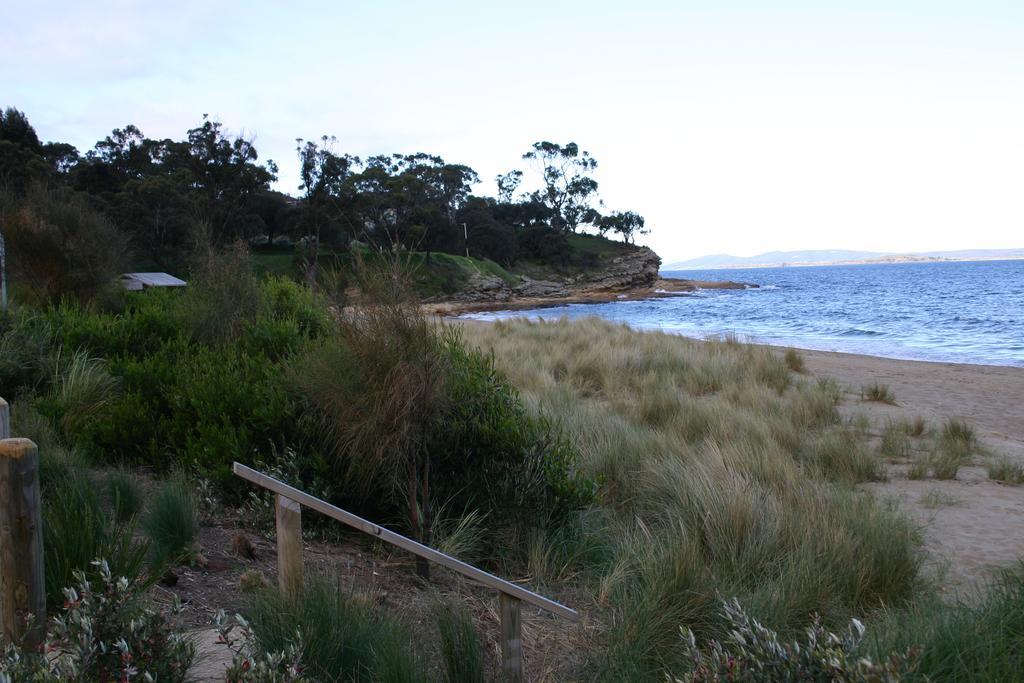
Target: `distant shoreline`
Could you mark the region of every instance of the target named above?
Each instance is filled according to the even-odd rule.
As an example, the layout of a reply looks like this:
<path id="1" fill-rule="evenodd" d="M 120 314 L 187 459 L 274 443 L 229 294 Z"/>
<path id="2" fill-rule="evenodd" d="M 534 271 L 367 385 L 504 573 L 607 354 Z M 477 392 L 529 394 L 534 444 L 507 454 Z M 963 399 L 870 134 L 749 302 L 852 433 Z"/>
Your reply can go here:
<path id="1" fill-rule="evenodd" d="M 722 270 L 738 270 L 753 269 L 807 267 L 852 266 L 861 265 L 895 265 L 941 263 L 995 262 L 1004 261 L 1015 261 L 1024 260 L 1024 255 L 962 258 L 936 257 L 881 257 L 877 258 L 834 261 L 806 262 L 779 262 L 743 263 L 724 265 L 698 266 L 681 266 L 677 264 L 671 264 L 661 270 L 665 272 L 676 272 Z"/>

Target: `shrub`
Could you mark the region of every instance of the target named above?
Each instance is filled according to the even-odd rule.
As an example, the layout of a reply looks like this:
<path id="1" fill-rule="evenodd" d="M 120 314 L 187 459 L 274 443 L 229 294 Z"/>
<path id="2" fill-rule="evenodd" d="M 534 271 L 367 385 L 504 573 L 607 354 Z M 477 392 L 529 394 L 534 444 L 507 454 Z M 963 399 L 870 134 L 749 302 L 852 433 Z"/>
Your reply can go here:
<path id="1" fill-rule="evenodd" d="M 840 635 L 827 631 L 817 617 L 807 630 L 805 642 L 782 642 L 776 632 L 767 628 L 747 614 L 736 600 L 724 602 L 722 612 L 729 634 L 724 640 L 711 640 L 702 651 L 692 630 L 684 629 L 683 636 L 687 655 L 692 662 L 692 669 L 684 675 L 671 678 L 676 683 L 734 681 L 765 682 L 806 680 L 859 682 L 896 681 L 912 670 L 918 653 L 914 650 L 891 654 L 879 663 L 855 653 L 864 636 L 864 626 L 855 619 L 851 621 L 846 631 Z"/>
<path id="2" fill-rule="evenodd" d="M 486 680 L 483 655 L 483 647 L 473 621 L 465 611 L 449 603 L 437 607 L 437 622 L 440 635 L 442 659 L 444 663 L 445 679 L 450 683 L 482 683 Z"/>
<path id="3" fill-rule="evenodd" d="M 403 514 L 414 536 L 426 541 L 439 504 L 484 515 L 489 523 L 507 520 L 522 527 L 539 524 L 579 506 L 592 496 L 592 486 L 574 474 L 575 452 L 550 422 L 527 411 L 515 389 L 495 368 L 491 359 L 467 348 L 455 330 L 444 330 L 424 318 L 418 309 L 389 288 L 397 286 L 387 277 L 370 283 L 374 302 L 342 315 L 336 335 L 306 352 L 293 370 L 294 385 L 316 410 L 337 464 L 334 477 L 339 489 L 361 507 L 377 500 L 378 508 L 370 513 Z"/>
<path id="4" fill-rule="evenodd" d="M 878 402 L 892 405 L 896 405 L 895 397 L 888 385 L 877 383 L 863 386 L 861 390 L 861 400 L 866 401 Z"/>
<path id="5" fill-rule="evenodd" d="M 8 251 L 7 262 L 10 268 L 12 281 L 24 285 L 44 302 L 57 302 L 66 296 L 84 302 L 92 301 L 115 286 L 116 278 L 126 263 L 127 239 L 115 225 L 91 206 L 86 198 L 64 190 L 52 189 L 37 185 L 31 188 L 21 202 L 0 198 L 0 218 Z"/>
<path id="6" fill-rule="evenodd" d="M 191 485 L 179 474 L 166 480 L 150 498 L 147 510 L 140 525 L 150 542 L 150 560 L 152 565 L 159 566 L 165 563 L 175 563 L 187 559 L 194 550 L 194 546 L 199 530 L 198 517 L 199 513 L 198 504 Z"/>
<path id="7" fill-rule="evenodd" d="M 296 633 L 295 640 L 288 643 L 286 649 L 278 652 L 265 652 L 261 650 L 249 624 L 240 614 L 228 620 L 222 609 L 215 618 L 215 625 L 218 631 L 219 641 L 227 646 L 232 652 L 232 660 L 225 673 L 225 683 L 302 683 L 308 679 L 304 675 L 301 662 L 303 649 L 300 635 Z"/>
<path id="8" fill-rule="evenodd" d="M 114 512 L 114 516 L 117 522 L 124 524 L 135 518 L 143 506 L 143 493 L 141 487 L 129 473 L 123 470 L 119 470 L 110 473 L 107 477 L 107 492 L 110 505 Z"/>
<path id="9" fill-rule="evenodd" d="M 116 681 L 141 680 L 183 682 L 195 656 L 194 647 L 188 639 L 173 631 L 167 613 L 154 610 L 143 601 L 144 583 L 122 577 L 117 579 L 106 562 L 95 560 L 93 573 L 100 584 L 97 590 L 82 571 L 75 571 L 76 588 L 65 588 L 65 601 L 61 613 L 55 620 L 45 648 L 47 656 L 8 649 L 0 663 L 0 680 L 53 682 L 62 681 Z"/>
<path id="10" fill-rule="evenodd" d="M 311 680 L 425 681 L 425 663 L 417 652 L 414 639 L 397 621 L 340 589 L 335 582 L 323 577 L 313 577 L 307 581 L 300 595 L 292 599 L 274 588 L 253 594 L 244 612 L 261 652 L 287 652 L 301 641 L 301 666 Z"/>

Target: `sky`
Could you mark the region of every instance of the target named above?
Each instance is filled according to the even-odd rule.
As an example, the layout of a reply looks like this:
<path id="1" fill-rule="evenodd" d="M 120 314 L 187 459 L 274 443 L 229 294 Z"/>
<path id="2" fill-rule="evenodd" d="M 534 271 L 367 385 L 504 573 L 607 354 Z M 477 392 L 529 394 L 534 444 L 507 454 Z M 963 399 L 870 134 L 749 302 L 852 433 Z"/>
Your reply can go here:
<path id="1" fill-rule="evenodd" d="M 524 164 L 519 157 L 537 140 L 575 141 L 599 161 L 596 177 L 607 210 L 634 210 L 644 215 L 651 233 L 642 240 L 669 262 L 718 252 L 744 256 L 771 250 L 852 249 L 899 251 L 1024 247 L 1024 3 L 1020 0 L 923 1 L 661 2 L 533 2 L 345 2 L 65 2 L 0 0 L 0 104 L 25 111 L 42 139 L 71 142 L 84 152 L 115 128 L 134 122 L 149 138 L 181 137 L 207 113 L 234 133 L 253 137 L 262 159 L 273 158 L 281 168 L 277 190 L 297 194 L 295 138 L 337 137 L 336 151 L 357 154 L 429 152 L 475 168 L 483 180 L 476 192 L 494 194 L 493 176 Z"/>

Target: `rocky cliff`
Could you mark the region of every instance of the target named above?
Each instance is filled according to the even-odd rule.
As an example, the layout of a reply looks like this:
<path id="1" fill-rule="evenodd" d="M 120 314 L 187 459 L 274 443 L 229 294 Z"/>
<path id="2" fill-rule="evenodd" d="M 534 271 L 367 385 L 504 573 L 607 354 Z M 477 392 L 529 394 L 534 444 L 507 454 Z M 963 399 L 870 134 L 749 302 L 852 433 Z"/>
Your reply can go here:
<path id="1" fill-rule="evenodd" d="M 458 292 L 446 298 L 451 301 L 466 302 L 503 302 L 518 298 L 562 298 L 580 294 L 622 291 L 653 287 L 658 278 L 658 271 L 661 261 L 660 257 L 646 246 L 607 260 L 592 268 L 566 276 L 549 279 L 538 279 L 522 276 L 519 282 L 511 285 L 501 278 L 483 273 L 473 273 L 466 285 Z"/>

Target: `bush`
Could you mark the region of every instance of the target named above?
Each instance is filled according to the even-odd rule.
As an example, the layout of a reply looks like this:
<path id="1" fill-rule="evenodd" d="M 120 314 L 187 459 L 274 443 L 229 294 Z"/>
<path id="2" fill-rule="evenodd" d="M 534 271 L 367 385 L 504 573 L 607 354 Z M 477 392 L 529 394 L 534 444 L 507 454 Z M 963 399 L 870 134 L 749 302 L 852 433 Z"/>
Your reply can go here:
<path id="1" fill-rule="evenodd" d="M 229 620 L 222 610 L 216 615 L 215 622 L 220 642 L 224 643 L 232 652 L 232 660 L 225 673 L 225 683 L 302 683 L 308 679 L 303 675 L 301 638 L 297 633 L 294 641 L 290 642 L 285 650 L 277 652 L 265 652 L 260 650 L 254 633 L 246 620 L 240 614 Z"/>
<path id="2" fill-rule="evenodd" d="M 574 473 L 575 452 L 549 421 L 529 414 L 513 386 L 497 372 L 491 359 L 467 348 L 455 330 L 444 330 L 424 318 L 387 276 L 363 286 L 375 302 L 345 314 L 340 321 L 336 335 L 304 353 L 292 372 L 295 386 L 316 411 L 337 464 L 333 477 L 341 494 L 360 507 L 376 502 L 368 514 L 403 515 L 415 537 L 426 540 L 440 505 L 467 512 L 477 511 L 490 523 L 507 520 L 518 526 L 538 525 L 586 503 L 592 496 L 592 485 Z"/>
<path id="3" fill-rule="evenodd" d="M 890 655 L 878 663 L 855 653 L 864 635 L 864 626 L 854 618 L 844 634 L 839 635 L 827 631 L 817 617 L 807 630 L 805 642 L 781 643 L 778 634 L 749 616 L 736 600 L 724 602 L 722 612 L 729 634 L 725 641 L 711 640 L 702 652 L 692 630 L 684 629 L 683 636 L 687 655 L 692 663 L 692 669 L 684 675 L 671 678 L 676 683 L 734 681 L 765 682 L 809 680 L 818 681 L 845 681 L 861 683 L 897 681 L 912 670 L 917 653 L 913 650 Z"/>
<path id="4" fill-rule="evenodd" d="M 145 680 L 175 683 L 184 681 L 195 655 L 194 647 L 188 639 L 174 632 L 166 614 L 152 609 L 141 599 L 147 585 L 124 577 L 116 578 L 106 561 L 95 561 L 92 573 L 100 583 L 98 591 L 82 570 L 74 573 L 76 588 L 64 589 L 65 601 L 61 614 L 55 619 L 45 647 L 46 656 L 8 649 L 0 662 L 0 680 L 52 682 L 65 681 L 114 681 Z"/>
<path id="5" fill-rule="evenodd" d="M 371 681 L 426 681 L 424 661 L 417 652 L 414 639 L 398 622 L 341 590 L 336 582 L 323 577 L 314 577 L 305 583 L 302 593 L 293 599 L 274 588 L 254 594 L 244 612 L 258 645 L 257 652 L 287 652 L 301 641 L 301 667 L 311 680 Z"/>
<path id="6" fill-rule="evenodd" d="M 62 190 L 51 189 L 38 185 L 31 188 L 22 201 L 17 201 L 9 196 L 0 198 L 0 219 L 8 251 L 7 263 L 11 269 L 11 281 L 26 286 L 25 290 L 48 304 L 68 297 L 89 303 L 114 287 L 118 274 L 123 271 L 127 253 L 127 239 L 113 223 L 92 207 L 84 197 Z"/>
<path id="7" fill-rule="evenodd" d="M 151 496 L 146 514 L 142 518 L 141 527 L 150 542 L 150 563 L 157 567 L 182 561 L 188 558 L 194 551 L 194 546 L 199 529 L 198 516 L 198 502 L 193 492 L 192 486 L 182 476 L 175 476 L 162 484 L 155 494 Z"/>

